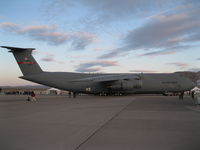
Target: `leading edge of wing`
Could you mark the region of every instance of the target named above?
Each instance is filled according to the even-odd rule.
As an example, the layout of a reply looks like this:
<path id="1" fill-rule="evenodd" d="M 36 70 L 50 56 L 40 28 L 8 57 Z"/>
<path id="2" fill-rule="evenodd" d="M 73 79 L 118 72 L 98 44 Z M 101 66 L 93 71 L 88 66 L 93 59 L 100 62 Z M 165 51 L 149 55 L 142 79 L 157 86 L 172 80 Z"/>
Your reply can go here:
<path id="1" fill-rule="evenodd" d="M 140 77 L 139 75 L 124 74 L 126 75 L 104 75 L 92 77 L 84 78 L 73 80 L 73 82 L 89 82 L 87 81 L 94 82 L 108 82 L 112 81 L 125 80 L 138 79 L 139 81 Z"/>

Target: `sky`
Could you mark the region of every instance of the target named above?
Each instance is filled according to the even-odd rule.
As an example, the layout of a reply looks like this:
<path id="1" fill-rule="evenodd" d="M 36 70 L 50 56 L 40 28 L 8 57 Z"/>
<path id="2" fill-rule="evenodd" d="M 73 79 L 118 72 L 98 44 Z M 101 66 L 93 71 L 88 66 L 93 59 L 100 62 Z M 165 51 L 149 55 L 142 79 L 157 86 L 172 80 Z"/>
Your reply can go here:
<path id="1" fill-rule="evenodd" d="M 74 1 L 70 0 L 36 0 L 32 1 L 22 0 L 1 0 L 0 4 L 0 46 L 8 46 L 28 48 L 35 48 L 33 55 L 44 71 L 106 73 L 136 73 L 140 72 L 147 73 L 169 73 L 179 71 L 200 71 L 200 6 L 200 0 L 140 0 L 78 0 Z M 15 61 L 13 56 L 4 49 L 0 48 L 0 86 L 33 85 L 33 83 L 19 79 L 22 74 Z"/>

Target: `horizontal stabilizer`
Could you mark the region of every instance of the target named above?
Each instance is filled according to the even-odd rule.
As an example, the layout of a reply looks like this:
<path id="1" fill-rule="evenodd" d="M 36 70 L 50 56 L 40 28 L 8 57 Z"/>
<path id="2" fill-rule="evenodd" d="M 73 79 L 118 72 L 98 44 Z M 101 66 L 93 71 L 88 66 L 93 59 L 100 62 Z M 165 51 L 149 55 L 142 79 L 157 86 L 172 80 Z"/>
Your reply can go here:
<path id="1" fill-rule="evenodd" d="M 14 47 L 4 46 L 0 46 L 0 47 L 4 48 L 9 49 L 12 51 L 17 51 L 30 50 L 35 50 L 35 48 L 24 48 Z"/>

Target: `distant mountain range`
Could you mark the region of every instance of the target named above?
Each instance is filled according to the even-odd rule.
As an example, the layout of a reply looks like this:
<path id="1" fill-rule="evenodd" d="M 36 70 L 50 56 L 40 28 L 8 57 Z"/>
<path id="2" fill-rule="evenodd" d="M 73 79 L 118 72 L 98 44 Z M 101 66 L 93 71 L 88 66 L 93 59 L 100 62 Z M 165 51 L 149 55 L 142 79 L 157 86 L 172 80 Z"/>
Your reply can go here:
<path id="1" fill-rule="evenodd" d="M 11 89 L 15 88 L 18 89 L 47 89 L 51 88 L 51 87 L 40 85 L 25 85 L 23 86 L 0 86 L 0 88 L 5 89 Z"/>
<path id="2" fill-rule="evenodd" d="M 184 72 L 176 72 L 183 75 L 189 78 L 194 82 L 196 83 L 197 80 L 200 80 L 200 71 L 198 72 L 182 71 Z"/>

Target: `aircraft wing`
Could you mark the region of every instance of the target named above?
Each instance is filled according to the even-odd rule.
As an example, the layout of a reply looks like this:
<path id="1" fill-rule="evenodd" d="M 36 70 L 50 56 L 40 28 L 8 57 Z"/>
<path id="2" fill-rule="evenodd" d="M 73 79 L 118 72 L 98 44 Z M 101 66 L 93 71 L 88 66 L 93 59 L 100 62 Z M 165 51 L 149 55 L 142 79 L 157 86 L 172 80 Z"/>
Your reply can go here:
<path id="1" fill-rule="evenodd" d="M 92 82 L 90 81 L 95 82 L 111 82 L 121 80 L 125 80 L 138 79 L 138 81 L 141 77 L 139 75 L 123 74 L 119 74 L 117 75 L 101 75 L 93 77 L 84 78 L 73 80 L 73 82 L 85 82 L 89 81 Z"/>

